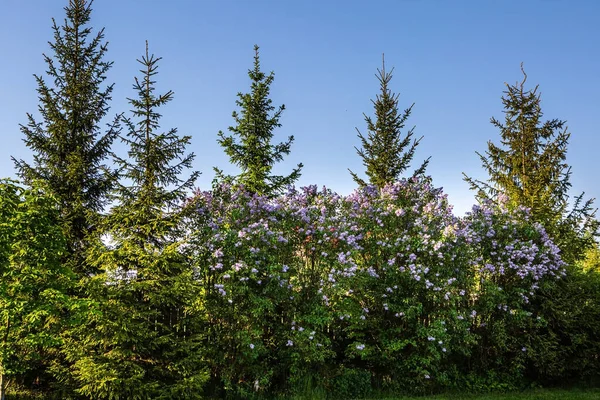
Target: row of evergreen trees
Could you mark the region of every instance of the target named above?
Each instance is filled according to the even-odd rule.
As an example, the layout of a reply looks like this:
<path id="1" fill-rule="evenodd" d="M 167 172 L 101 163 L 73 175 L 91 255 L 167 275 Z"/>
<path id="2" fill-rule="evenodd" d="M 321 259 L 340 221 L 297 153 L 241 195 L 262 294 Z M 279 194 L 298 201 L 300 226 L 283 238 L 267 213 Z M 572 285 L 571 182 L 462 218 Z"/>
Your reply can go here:
<path id="1" fill-rule="evenodd" d="M 114 185 L 119 185 L 118 199 L 138 202 L 130 205 L 133 209 L 153 203 L 157 208 L 179 204 L 194 184 L 200 172 L 194 171 L 183 181 L 180 174 L 190 168 L 195 155 L 184 155 L 191 136 L 178 137 L 176 128 L 161 134 L 159 108 L 173 99 L 173 93 L 155 94 L 154 85 L 160 59 L 150 54 L 146 42 L 146 54 L 138 61 L 142 68 L 133 85 L 138 97 L 128 100 L 132 108 L 131 117 L 117 114 L 103 131 L 102 125 L 109 113 L 113 84 L 105 85 L 106 75 L 113 63 L 105 60 L 106 48 L 103 29 L 94 35 L 89 25 L 92 0 L 69 0 L 64 26 L 60 26 L 53 20 L 54 41 L 51 45 L 53 56 L 43 55 L 48 66 L 47 77 L 34 75 L 38 85 L 40 122 L 33 114 L 28 114 L 28 123 L 21 126 L 25 144 L 33 151 L 33 163 L 14 159 L 19 177 L 28 185 L 41 180 L 60 202 L 60 213 L 67 237 L 69 258 L 75 271 L 82 275 L 99 271 L 84 262 L 90 239 L 99 228 L 100 217 L 107 205 L 115 199 Z M 301 174 L 302 163 L 286 176 L 271 175 L 272 167 L 290 153 L 294 137 L 277 144 L 273 143 L 274 134 L 285 106 L 274 107 L 270 95 L 270 88 L 275 74 L 261 71 L 258 46 L 254 46 L 254 67 L 248 71 L 251 84 L 249 93 L 239 93 L 236 103 L 240 110 L 232 112 L 235 125 L 228 128 L 230 134 L 219 131 L 217 141 L 241 172 L 236 176 L 225 175 L 221 169 L 214 168 L 217 180 L 236 184 L 258 194 L 275 195 L 297 181 Z M 388 88 L 393 72 L 387 72 L 384 65 L 378 76 L 381 92 L 374 101 L 375 119 L 365 115 L 368 135 L 358 134 L 363 146 L 357 150 L 366 168 L 367 182 L 351 171 L 354 180 L 360 185 L 372 184 L 381 187 L 398 179 L 410 165 L 420 139 L 413 141 L 413 130 L 402 133 L 413 106 L 400 113 L 398 108 L 399 98 Z M 110 150 L 115 140 L 122 140 L 129 148 L 128 158 L 120 158 Z M 425 174 L 428 159 L 414 172 L 414 176 Z M 124 180 L 128 186 L 120 185 Z M 150 197 L 139 201 L 145 195 Z"/>
<path id="2" fill-rule="evenodd" d="M 162 130 L 160 108 L 173 99 L 173 91 L 157 94 L 154 87 L 160 59 L 149 52 L 147 43 L 133 87 L 137 97 L 129 99 L 131 115 L 117 114 L 103 130 L 109 112 L 113 85 L 104 82 L 113 62 L 107 62 L 103 30 L 94 33 L 90 26 L 91 0 L 68 0 L 64 25 L 53 24 L 52 56 L 44 56 L 48 67 L 46 76 L 36 75 L 39 99 L 39 117 L 28 113 L 28 122 L 20 127 L 26 144 L 33 152 L 33 163 L 14 159 L 19 177 L 32 189 L 23 189 L 10 182 L 3 182 L 0 229 L 4 247 L 0 249 L 2 315 L 0 365 L 0 396 L 3 400 L 7 379 L 44 386 L 58 377 L 64 387 L 79 387 L 81 395 L 93 396 L 124 376 L 119 370 L 129 370 L 130 380 L 118 381 L 123 387 L 175 380 L 185 369 L 188 379 L 170 387 L 172 398 L 185 398 L 188 391 L 199 390 L 203 380 L 194 337 L 194 320 L 185 313 L 188 296 L 195 291 L 178 240 L 188 234 L 181 227 L 188 211 L 186 200 L 200 172 L 190 170 L 194 156 L 186 150 L 192 138 L 179 135 L 176 129 Z M 571 205 L 568 197 L 571 171 L 565 161 L 569 136 L 564 120 L 543 120 L 538 89 L 526 90 L 524 81 L 507 87 L 503 100 L 505 121 L 491 120 L 501 133 L 501 147 L 489 142 L 487 152 L 480 156 L 489 177 L 486 182 L 465 177 L 481 201 L 507 201 L 511 207 L 530 207 L 532 218 L 542 224 L 562 250 L 563 259 L 571 266 L 570 277 L 582 285 L 576 267 L 595 249 L 598 226 L 592 201 L 580 194 Z M 218 132 L 218 142 L 241 173 L 230 177 L 215 167 L 217 180 L 241 186 L 258 195 L 275 196 L 301 176 L 302 163 L 285 176 L 272 175 L 272 167 L 290 153 L 294 137 L 274 145 L 274 135 L 285 106 L 274 107 L 269 93 L 275 75 L 263 73 L 256 46 L 254 63 L 248 74 L 252 85 L 248 93 L 239 94 L 229 133 Z M 414 130 L 405 128 L 413 107 L 399 111 L 399 96 L 389 88 L 393 71 L 387 71 L 384 64 L 377 74 L 381 91 L 373 101 L 375 117 L 365 116 L 368 134 L 358 133 L 362 146 L 356 149 L 366 168 L 367 180 L 350 171 L 358 186 L 373 185 L 380 188 L 399 179 L 409 169 L 421 138 L 414 138 Z M 31 235 L 39 236 L 39 246 L 24 245 L 18 260 L 7 243 L 23 243 Z M 114 154 L 111 149 L 116 139 L 125 142 L 129 151 L 125 158 Z M 57 213 L 33 203 L 48 201 L 46 195 L 58 201 Z M 558 304 L 556 335 L 565 335 L 559 312 L 569 305 Z M 51 243 L 60 259 L 45 256 L 43 244 Z M 129 282 L 126 290 L 112 291 L 110 281 Z M 32 270 L 19 276 L 10 265 L 28 265 Z M 410 176 L 424 175 L 429 159 L 425 160 Z M 568 280 L 559 295 L 569 301 Z M 60 226 L 66 240 L 57 240 L 55 226 Z M 31 214 L 36 213 L 40 226 L 35 226 Z M 115 338 L 114 331 L 126 333 Z"/>

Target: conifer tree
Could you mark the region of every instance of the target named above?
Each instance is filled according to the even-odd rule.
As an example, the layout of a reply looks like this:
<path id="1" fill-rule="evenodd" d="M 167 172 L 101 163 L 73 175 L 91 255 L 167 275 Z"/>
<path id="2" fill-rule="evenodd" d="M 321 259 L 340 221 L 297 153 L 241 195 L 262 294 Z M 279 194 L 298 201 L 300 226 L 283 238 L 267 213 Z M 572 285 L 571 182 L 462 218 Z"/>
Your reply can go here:
<path id="1" fill-rule="evenodd" d="M 65 8 L 66 16 L 63 26 L 59 26 L 53 18 L 54 41 L 50 45 L 53 55 L 43 55 L 48 67 L 47 78 L 35 74 L 38 87 L 40 122 L 31 114 L 27 114 L 28 122 L 20 127 L 25 137 L 24 142 L 34 153 L 32 165 L 22 160 L 14 160 L 20 177 L 28 184 L 36 180 L 43 181 L 59 201 L 62 223 L 67 239 L 68 253 L 76 258 L 74 266 L 79 273 L 89 272 L 82 262 L 88 232 L 95 229 L 98 214 L 106 203 L 106 196 L 114 177 L 104 162 L 110 154 L 110 147 L 118 132 L 118 125 L 115 120 L 104 133 L 101 124 L 108 112 L 113 85 L 103 86 L 106 74 L 113 63 L 103 60 L 108 47 L 103 41 L 104 33 L 103 29 L 94 34 L 89 26 L 92 0 L 70 0 Z"/>
<path id="2" fill-rule="evenodd" d="M 527 76 L 521 65 L 524 80 L 514 85 L 506 84 L 506 90 L 502 100 L 505 116 L 504 124 L 493 117 L 490 122 L 500 130 L 501 142 L 500 147 L 489 141 L 485 155 L 478 154 L 489 177 L 487 181 L 474 179 L 464 174 L 464 178 L 477 193 L 478 200 L 486 199 L 497 201 L 502 198 L 513 208 L 523 206 L 530 208 L 533 219 L 543 225 L 562 250 L 563 259 L 568 262 L 578 261 L 584 255 L 587 248 L 594 245 L 594 237 L 598 227 L 593 206 L 593 199 L 583 200 L 584 193 L 575 198 L 571 209 L 569 209 L 569 196 L 571 169 L 566 162 L 567 148 L 570 136 L 565 121 L 554 119 L 544 121 L 538 85 L 528 91 L 525 87 Z"/>
<path id="3" fill-rule="evenodd" d="M 236 103 L 241 109 L 239 113 L 235 110 L 232 115 L 237 126 L 229 127 L 231 135 L 227 136 L 220 130 L 218 143 L 224 148 L 232 163 L 242 169 L 238 177 L 224 176 L 222 171 L 216 168 L 217 178 L 230 181 L 243 186 L 248 190 L 255 193 L 270 195 L 280 192 L 299 178 L 302 165 L 301 163 L 287 176 L 271 175 L 271 171 L 275 163 L 283 160 L 283 156 L 289 154 L 294 137 L 290 136 L 287 141 L 274 145 L 272 141 L 275 129 L 281 126 L 279 121 L 285 106 L 283 105 L 276 109 L 269 98 L 271 85 L 274 79 L 274 73 L 266 74 L 260 70 L 259 47 L 255 45 L 254 67 L 248 71 L 251 82 L 250 92 L 245 94 L 239 93 Z"/>
<path id="4" fill-rule="evenodd" d="M 399 94 L 394 94 L 389 87 L 393 75 L 393 69 L 387 73 L 385 69 L 385 60 L 381 68 L 376 76 L 380 84 L 380 92 L 372 102 L 375 110 L 375 121 L 371 116 L 364 115 L 368 133 L 366 137 L 357 129 L 362 144 L 360 149 L 356 148 L 357 154 L 362 158 L 369 184 L 374 185 L 380 188 L 399 179 L 402 173 L 407 170 L 414 156 L 417 147 L 422 137 L 411 142 L 414 134 L 414 127 L 407 131 L 403 138 L 401 132 L 412 111 L 413 104 L 402 113 L 398 112 Z M 429 161 L 428 157 L 412 175 L 415 176 L 424 174 Z M 351 175 L 357 184 L 364 187 L 367 183 L 355 173 L 350 170 Z"/>
<path id="5" fill-rule="evenodd" d="M 158 398 L 198 398 L 204 377 L 196 346 L 192 320 L 186 312 L 195 291 L 190 267 L 181 250 L 182 233 L 180 227 L 184 212 L 183 201 L 199 173 L 194 171 L 184 180 L 179 176 L 191 166 L 194 154 L 184 154 L 191 137 L 179 137 L 175 128 L 164 132 L 160 130 L 158 109 L 173 100 L 172 90 L 158 96 L 155 92 L 155 78 L 160 58 L 150 55 L 146 43 L 146 54 L 140 59 L 142 78 L 135 78 L 134 87 L 138 98 L 130 99 L 132 118 L 122 118 L 127 134 L 121 138 L 129 147 L 128 158 L 119 160 L 121 174 L 124 182 L 116 193 L 114 206 L 103 224 L 110 240 L 109 246 L 99 242 L 91 252 L 90 261 L 103 273 L 97 276 L 90 288 L 92 298 L 96 300 L 100 312 L 97 318 L 93 312 L 80 333 L 83 338 L 71 344 L 69 351 L 75 377 L 80 385 L 79 392 L 94 399 L 133 398 L 143 399 Z"/>

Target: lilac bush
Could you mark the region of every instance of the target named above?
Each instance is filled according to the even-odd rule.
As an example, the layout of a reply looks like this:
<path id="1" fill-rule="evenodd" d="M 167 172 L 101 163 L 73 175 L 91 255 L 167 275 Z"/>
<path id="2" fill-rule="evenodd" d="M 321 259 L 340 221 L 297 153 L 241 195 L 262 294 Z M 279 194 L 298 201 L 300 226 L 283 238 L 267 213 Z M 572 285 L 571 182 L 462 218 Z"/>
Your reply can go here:
<path id="1" fill-rule="evenodd" d="M 366 186 L 345 197 L 315 186 L 294 189 L 274 198 L 252 195 L 242 189 L 223 185 L 196 194 L 192 201 L 194 212 L 189 219 L 190 240 L 187 249 L 193 258 L 194 273 L 203 288 L 193 308 L 204 325 L 205 357 L 211 366 L 214 383 L 244 396 L 252 392 L 270 392 L 300 385 L 303 377 L 310 376 L 324 386 L 342 370 L 368 370 L 374 382 L 381 387 L 425 390 L 451 384 L 471 365 L 492 365 L 481 360 L 492 350 L 513 367 L 521 365 L 528 352 L 524 332 L 536 316 L 528 315 L 527 306 L 543 279 L 557 279 L 563 269 L 558 250 L 540 226 L 528 221 L 526 209 L 513 213 L 490 204 L 475 207 L 464 219 L 455 217 L 442 190 L 433 187 L 430 178 L 402 180 L 381 189 Z"/>
<path id="2" fill-rule="evenodd" d="M 332 356 L 328 340 L 322 333 L 327 323 L 328 314 L 319 308 L 320 302 L 313 301 L 326 284 L 320 257 L 317 257 L 317 248 L 322 249 L 323 224 L 328 221 L 328 211 L 334 220 L 336 196 L 327 192 L 318 195 L 315 188 L 305 188 L 299 192 L 292 189 L 287 195 L 276 199 L 253 195 L 221 185 L 215 191 L 198 193 L 194 199 L 196 210 L 190 227 L 194 230 L 190 246 L 195 262 L 196 273 L 205 290 L 198 298 L 197 310 L 205 317 L 208 358 L 213 361 L 213 373 L 228 387 L 239 391 L 266 390 L 275 382 L 284 380 L 294 365 L 323 363 Z"/>
<path id="3" fill-rule="evenodd" d="M 340 344 L 349 361 L 358 367 L 371 369 L 375 378 L 385 385 L 408 387 L 427 387 L 433 384 L 432 376 L 436 376 L 444 359 L 449 353 L 454 324 L 451 323 L 462 288 L 461 270 L 458 264 L 460 250 L 448 237 L 448 228 L 458 223 L 452 214 L 445 195 L 441 191 L 432 187 L 429 180 L 403 180 L 379 190 L 371 186 L 358 190 L 346 198 L 345 211 L 352 224 L 361 228 L 362 234 L 351 256 L 357 267 L 356 275 L 343 277 L 335 312 L 339 315 L 336 328 L 343 333 Z"/>
<path id="4" fill-rule="evenodd" d="M 489 202 L 474 207 L 462 221 L 463 225 L 458 237 L 468 252 L 468 270 L 472 277 L 468 305 L 476 312 L 471 329 L 477 340 L 477 345 L 469 350 L 469 357 L 464 362 L 472 369 L 494 372 L 487 377 L 493 381 L 501 381 L 509 385 L 517 385 L 522 378 L 529 354 L 527 350 L 536 331 L 546 323 L 540 315 L 535 315 L 535 309 L 531 307 L 531 302 L 543 281 L 560 279 L 565 273 L 558 247 L 551 240 L 541 225 L 530 221 L 528 209 L 520 208 L 511 212 L 501 202 L 498 206 Z"/>

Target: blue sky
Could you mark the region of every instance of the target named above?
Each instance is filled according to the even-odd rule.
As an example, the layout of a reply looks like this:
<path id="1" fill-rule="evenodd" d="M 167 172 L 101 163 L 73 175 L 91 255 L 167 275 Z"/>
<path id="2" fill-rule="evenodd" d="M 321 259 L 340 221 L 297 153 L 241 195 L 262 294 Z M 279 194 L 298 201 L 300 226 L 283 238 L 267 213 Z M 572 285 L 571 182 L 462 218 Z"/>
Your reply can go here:
<path id="1" fill-rule="evenodd" d="M 521 79 L 519 65 L 523 61 L 531 85 L 539 84 L 546 118 L 567 119 L 571 137 L 567 162 L 573 167 L 573 195 L 585 190 L 588 196 L 600 198 L 597 157 L 600 141 L 597 117 L 600 107 L 600 53 L 597 48 L 600 38 L 600 2 L 592 0 L 478 0 L 386 0 L 382 1 L 314 0 L 95 0 L 91 26 L 97 29 L 104 26 L 109 48 L 106 58 L 115 62 L 107 81 L 115 83 L 111 113 L 130 110 L 125 98 L 134 95 L 131 85 L 138 70 L 136 59 L 143 55 L 145 39 L 149 41 L 150 51 L 163 58 L 157 84 L 159 91 L 173 90 L 176 98 L 163 109 L 162 128 L 178 127 L 180 134 L 192 135 L 191 149 L 196 155 L 195 168 L 202 172 L 198 186 L 209 189 L 214 165 L 234 174 L 236 170 L 216 142 L 217 132 L 231 126 L 237 92 L 248 90 L 247 70 L 251 67 L 254 43 L 260 45 L 262 69 L 276 71 L 271 95 L 275 105 L 286 104 L 281 127 L 275 134 L 275 141 L 294 135 L 296 139 L 289 157 L 274 170 L 284 174 L 301 161 L 305 165 L 299 185 L 324 185 L 344 195 L 355 188 L 347 169 L 365 170 L 353 147 L 359 145 L 355 128 L 366 131 L 362 113 L 372 114 L 371 100 L 379 92 L 375 74 L 384 52 L 387 66 L 396 68 L 391 88 L 399 94 L 402 109 L 416 103 L 407 125 L 415 127 L 415 135 L 424 137 L 416 155 L 416 163 L 432 155 L 429 171 L 437 186 L 442 186 L 460 215 L 473 203 L 473 198 L 462 178 L 462 173 L 485 178 L 475 151 L 484 151 L 488 140 L 498 143 L 500 134 L 489 122 L 490 117 L 503 118 L 501 100 L 505 82 L 514 83 Z M 19 124 L 26 122 L 26 112 L 37 114 L 37 97 L 33 74 L 44 74 L 43 52 L 49 52 L 48 41 L 52 40 L 51 17 L 63 21 L 65 0 L 3 0 L 0 15 L 0 128 L 0 177 L 15 177 L 11 156 L 31 160 L 31 153 L 23 144 Z M 117 144 L 117 153 L 126 150 Z"/>

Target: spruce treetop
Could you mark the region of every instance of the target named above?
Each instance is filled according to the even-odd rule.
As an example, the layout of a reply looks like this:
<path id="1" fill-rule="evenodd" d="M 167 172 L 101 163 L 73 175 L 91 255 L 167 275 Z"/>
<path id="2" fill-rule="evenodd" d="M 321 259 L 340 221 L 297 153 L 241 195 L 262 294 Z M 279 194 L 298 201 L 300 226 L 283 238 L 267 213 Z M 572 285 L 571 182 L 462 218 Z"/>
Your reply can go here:
<path id="1" fill-rule="evenodd" d="M 572 169 L 565 163 L 569 135 L 565 121 L 557 119 L 543 121 L 539 86 L 528 90 L 524 87 L 528 76 L 522 68 L 523 80 L 519 83 L 513 85 L 507 84 L 502 101 L 505 117 L 503 123 L 492 116 L 491 122 L 501 133 L 500 147 L 489 140 L 485 154 L 477 153 L 489 177 L 487 181 L 476 180 L 465 175 L 465 179 L 480 199 L 489 199 L 497 201 L 500 196 L 505 197 L 514 208 L 522 205 L 532 209 L 535 214 L 543 215 L 549 223 L 558 220 L 567 204 L 564 198 L 571 185 L 569 181 Z"/>
<path id="2" fill-rule="evenodd" d="M 173 99 L 174 92 L 170 90 L 162 94 L 155 94 L 155 77 L 158 73 L 158 63 L 162 58 L 149 53 L 147 41 L 145 55 L 137 60 L 142 66 L 141 77 L 135 77 L 133 87 L 137 94 L 137 98 L 127 98 L 130 104 L 132 117 L 122 117 L 122 122 L 126 130 L 126 135 L 121 135 L 121 140 L 128 145 L 128 159 L 117 158 L 120 175 L 126 183 L 120 186 L 117 196 L 120 202 L 113 213 L 122 218 L 121 212 L 137 215 L 136 219 L 127 217 L 126 221 L 136 226 L 143 225 L 151 225 L 156 233 L 157 222 L 169 215 L 168 210 L 176 212 L 199 175 L 199 171 L 194 171 L 186 178 L 180 177 L 183 171 L 191 168 L 194 157 L 193 153 L 185 154 L 186 147 L 190 144 L 191 136 L 179 136 L 176 127 L 165 131 L 160 130 L 160 115 L 158 108 L 167 104 Z M 116 224 L 117 229 L 127 231 L 127 224 Z M 173 226 L 164 226 L 168 230 Z"/>
<path id="3" fill-rule="evenodd" d="M 405 128 L 405 124 L 412 111 L 413 104 L 402 112 L 398 110 L 399 94 L 394 94 L 389 87 L 393 74 L 393 70 L 386 71 L 384 57 L 382 63 L 382 68 L 377 70 L 376 76 L 380 84 L 380 92 L 372 102 L 374 107 L 375 115 L 375 120 L 371 117 L 364 114 L 368 132 L 366 137 L 356 128 L 361 142 L 361 149 L 356 148 L 357 154 L 361 157 L 366 168 L 367 182 L 350 170 L 352 176 L 356 183 L 362 186 L 369 184 L 374 185 L 380 188 L 399 179 L 402 173 L 407 170 L 414 156 L 416 149 L 422 138 L 412 140 L 414 135 L 414 127 L 407 131 L 403 138 L 401 130 Z M 414 172 L 412 176 L 423 175 L 429 162 L 429 158 Z"/>
<path id="4" fill-rule="evenodd" d="M 465 180 L 476 193 L 479 200 L 503 201 L 513 208 L 524 206 L 531 209 L 532 218 L 543 225 L 562 248 L 566 259 L 576 254 L 583 254 L 586 248 L 593 243 L 593 235 L 588 232 L 596 232 L 598 224 L 594 217 L 593 199 L 583 200 L 583 193 L 575 198 L 569 210 L 569 196 L 571 168 L 566 162 L 567 149 L 570 135 L 565 121 L 557 119 L 544 120 L 541 105 L 541 97 L 538 85 L 531 89 L 526 89 L 527 76 L 521 63 L 523 80 L 513 85 L 507 84 L 502 100 L 505 117 L 503 123 L 492 117 L 491 122 L 500 132 L 500 146 L 489 141 L 485 154 L 477 153 L 488 176 L 487 181 L 478 180 L 470 177 L 463 173 Z M 574 250 L 565 252 L 566 247 Z"/>
<path id="5" fill-rule="evenodd" d="M 272 141 L 275 129 L 281 127 L 280 118 L 286 106 L 274 107 L 270 98 L 270 87 L 274 79 L 274 72 L 267 74 L 261 71 L 259 56 L 259 47 L 255 45 L 254 66 L 247 72 L 251 82 L 250 93 L 239 93 L 235 104 L 240 108 L 240 112 L 234 111 L 232 115 L 237 126 L 228 127 L 232 135 L 225 135 L 221 130 L 218 134 L 218 143 L 223 147 L 231 162 L 240 168 L 241 172 L 237 177 L 225 176 L 222 171 L 216 168 L 217 178 L 245 186 L 247 190 L 259 194 L 265 194 L 269 195 L 279 193 L 300 178 L 301 163 L 287 176 L 271 175 L 271 171 L 275 163 L 282 161 L 285 155 L 289 155 L 294 137 L 289 136 L 287 141 L 274 145 Z"/>
<path id="6" fill-rule="evenodd" d="M 71 0 L 65 9 L 66 17 L 61 27 L 53 20 L 54 41 L 49 43 L 53 54 L 43 56 L 47 65 L 46 78 L 35 74 L 39 103 L 38 110 L 41 117 L 40 122 L 31 114 L 27 114 L 28 122 L 21 126 L 25 144 L 33 151 L 33 165 L 13 158 L 19 175 L 26 183 L 42 180 L 58 200 L 68 244 L 70 254 L 80 254 L 86 246 L 86 235 L 95 229 L 97 216 L 107 202 L 107 194 L 115 178 L 105 162 L 110 154 L 110 147 L 119 130 L 117 120 L 113 121 L 104 132 L 100 125 L 108 112 L 113 85 L 103 85 L 112 63 L 104 60 L 107 44 L 103 43 L 104 33 L 103 28 L 94 35 L 89 26 L 92 2 L 84 0 Z"/>

